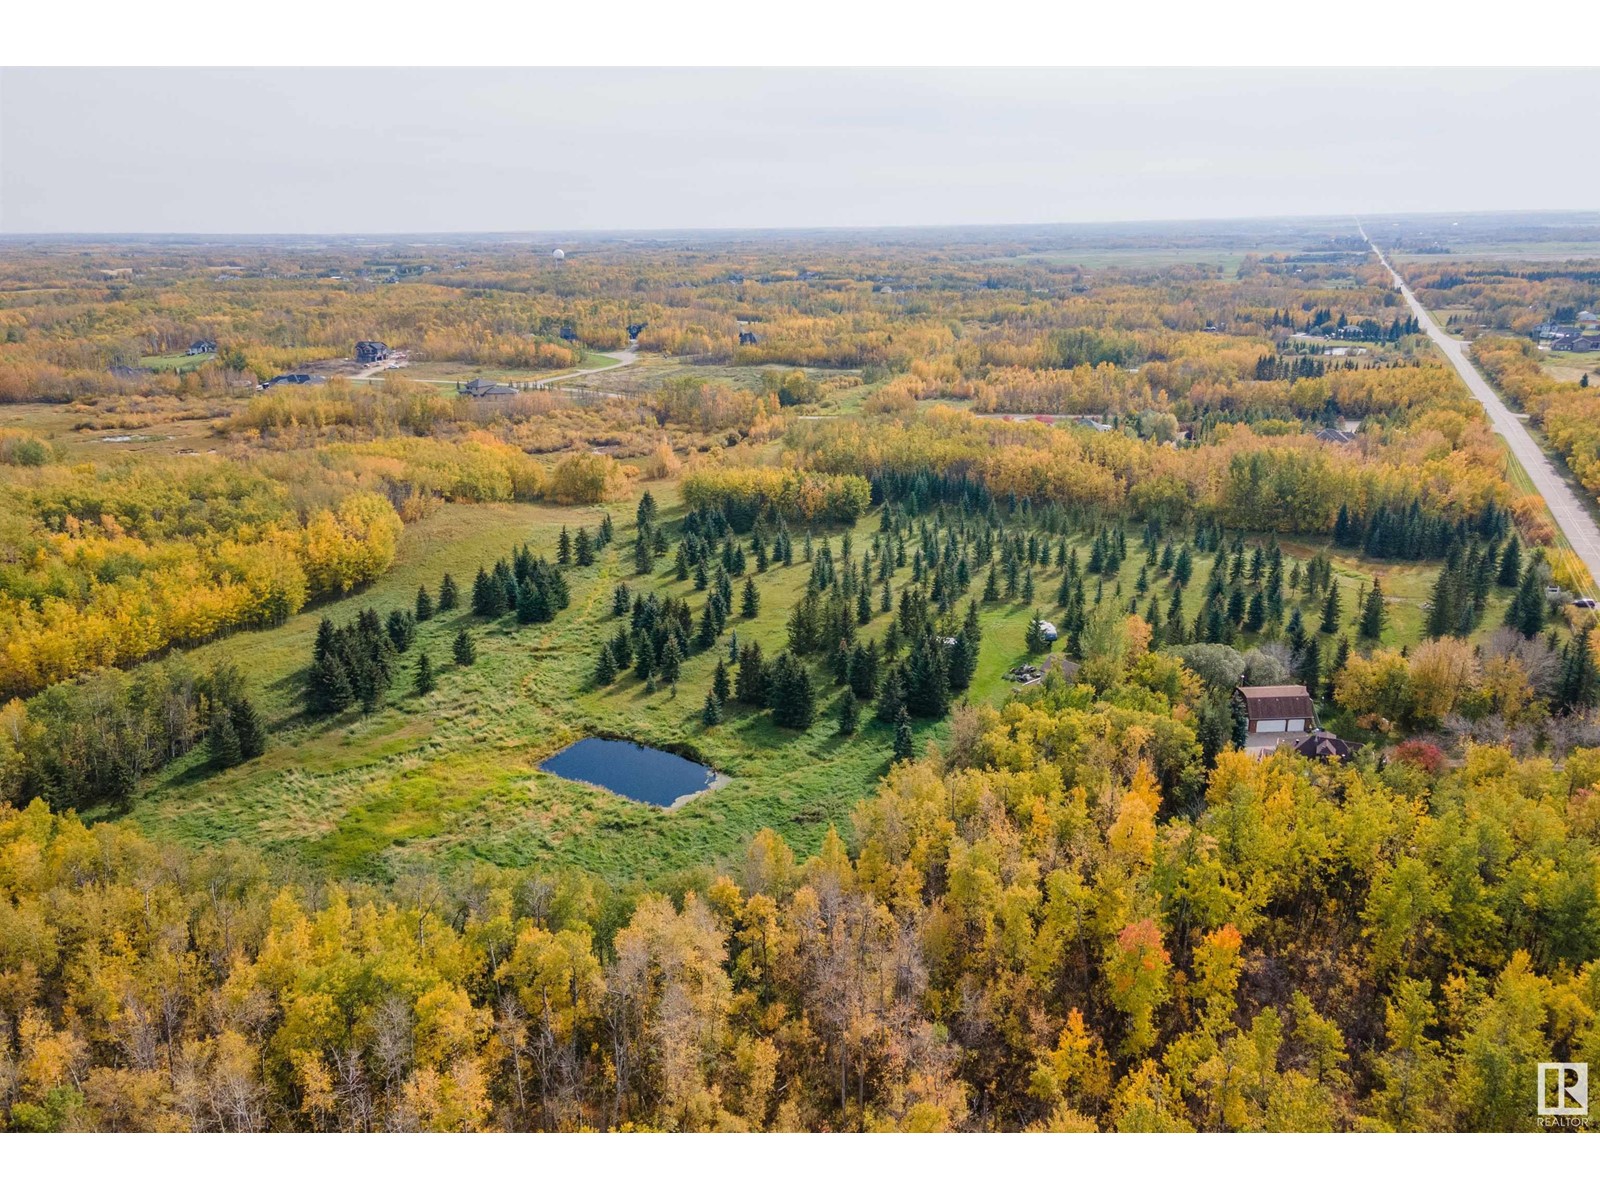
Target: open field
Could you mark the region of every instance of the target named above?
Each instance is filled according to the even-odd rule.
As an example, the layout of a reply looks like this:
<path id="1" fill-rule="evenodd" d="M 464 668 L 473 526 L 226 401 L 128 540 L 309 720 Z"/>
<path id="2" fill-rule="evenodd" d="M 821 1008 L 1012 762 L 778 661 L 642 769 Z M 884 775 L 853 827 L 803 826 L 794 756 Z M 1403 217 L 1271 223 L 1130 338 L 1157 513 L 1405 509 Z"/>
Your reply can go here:
<path id="1" fill-rule="evenodd" d="M 1583 376 L 1589 375 L 1591 386 L 1600 386 L 1600 351 L 1581 353 L 1566 352 L 1558 353 L 1545 353 L 1540 355 L 1540 366 L 1550 377 L 1566 382 L 1578 382 Z"/>
<path id="2" fill-rule="evenodd" d="M 229 410 L 227 402 L 216 401 L 152 404 L 148 412 L 132 406 L 115 413 L 58 404 L 19 404 L 5 407 L 4 423 L 23 428 L 49 441 L 71 461 L 113 462 L 135 454 L 160 456 L 216 453 L 221 445 L 213 435 L 215 422 Z"/>
<path id="3" fill-rule="evenodd" d="M 1391 256 L 1394 260 L 1412 263 L 1423 263 L 1458 260 L 1510 260 L 1543 262 L 1594 259 L 1600 255 L 1600 243 L 1593 241 L 1530 240 L 1526 241 L 1491 241 L 1480 244 L 1465 243 L 1459 246 L 1451 246 L 1448 253 L 1421 253 L 1396 250 Z"/>
<path id="4" fill-rule="evenodd" d="M 631 519 L 615 505 L 619 537 L 592 568 L 571 570 L 572 606 L 548 625 L 518 626 L 511 617 L 487 624 L 458 609 L 421 625 L 418 643 L 442 669 L 436 691 L 422 698 L 409 691 L 415 650 L 399 665 L 391 706 L 370 714 L 304 722 L 300 700 L 314 632 L 322 617 L 348 622 L 359 609 L 409 606 L 420 584 L 434 592 L 444 571 L 468 588 L 476 570 L 525 541 L 552 558 L 558 530 L 597 524 L 600 509 L 453 505 L 407 531 L 393 571 L 367 592 L 302 612 L 279 628 L 242 633 L 192 652 L 197 664 L 224 656 L 243 668 L 274 734 L 266 756 L 221 775 L 209 771 L 200 751 L 167 767 L 135 803 L 132 819 L 154 834 L 198 845 L 242 840 L 333 875 L 384 875 L 422 865 L 482 859 L 505 865 L 576 865 L 622 879 L 656 880 L 734 854 L 755 830 L 772 825 L 799 850 L 815 850 L 829 825 L 845 825 L 856 801 L 871 791 L 890 761 L 892 730 L 869 720 L 848 740 L 835 734 L 834 705 L 842 691 L 819 675 L 819 720 L 804 734 L 777 729 L 768 715 L 731 704 L 725 724 L 707 730 L 698 716 L 718 653 L 692 655 L 675 690 L 650 693 L 628 672 L 606 690 L 590 690 L 589 678 L 600 644 L 618 628 L 609 604 L 616 583 L 642 584 L 631 572 Z M 539 772 L 535 764 L 576 737 L 600 732 L 666 746 L 685 746 L 729 777 L 728 785 L 669 813 Z M 1333 560 L 1344 601 L 1343 628 L 1353 641 L 1359 591 L 1377 574 L 1388 596 L 1388 644 L 1420 642 L 1436 564 L 1371 563 L 1337 555 Z M 1024 635 L 1032 608 L 1058 617 L 1054 565 L 1036 574 L 1036 601 L 983 604 L 983 651 L 970 699 L 1000 702 L 1012 691 L 1000 675 L 1028 658 Z M 809 575 L 797 552 L 795 565 L 755 575 L 763 600 L 759 617 L 730 621 L 742 644 L 756 638 L 770 656 L 784 646 L 786 617 Z M 1143 552 L 1132 546 L 1119 575 L 1102 585 L 1108 602 L 1132 596 Z M 697 613 L 704 596 L 676 580 L 667 561 L 648 586 L 686 598 Z M 467 669 L 451 663 L 450 642 L 463 626 L 477 639 L 479 660 Z M 1199 555 L 1186 597 L 1192 613 L 1204 591 L 1213 559 Z M 881 640 L 890 618 L 878 613 L 860 635 Z M 1498 626 L 1506 598 L 1497 593 L 1481 629 Z M 917 744 L 943 733 L 943 722 L 918 722 Z M 1285 554 L 1308 558 L 1321 544 L 1283 542 Z M 870 539 L 875 513 L 854 533 L 858 549 Z M 677 519 L 670 490 L 660 490 L 667 517 Z M 895 575 L 896 592 L 911 579 L 908 567 Z M 1316 626 L 1316 605 L 1307 605 L 1307 628 Z M 1088 536 L 1071 540 L 1086 557 Z"/>
<path id="5" fill-rule="evenodd" d="M 160 371 L 165 370 L 183 372 L 195 369 L 215 359 L 217 355 L 213 353 L 191 356 L 183 352 L 177 352 L 169 354 L 142 357 L 139 361 L 140 366 Z"/>
<path id="6" fill-rule="evenodd" d="M 461 362 L 412 360 L 405 366 L 379 372 L 369 378 L 380 380 L 390 375 L 400 378 L 422 380 L 466 381 L 480 377 L 497 381 L 514 382 L 532 381 L 566 374 L 574 370 L 589 370 L 613 366 L 620 360 L 611 356 L 586 350 L 577 367 L 547 368 L 520 368 L 479 365 Z"/>

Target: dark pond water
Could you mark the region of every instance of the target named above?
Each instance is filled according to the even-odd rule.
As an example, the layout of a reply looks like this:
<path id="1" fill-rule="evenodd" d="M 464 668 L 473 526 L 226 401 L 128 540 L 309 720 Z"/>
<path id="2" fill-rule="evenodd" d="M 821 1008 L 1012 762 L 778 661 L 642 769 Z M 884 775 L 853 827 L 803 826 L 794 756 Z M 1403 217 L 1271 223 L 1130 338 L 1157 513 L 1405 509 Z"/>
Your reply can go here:
<path id="1" fill-rule="evenodd" d="M 706 790 L 717 780 L 716 773 L 712 769 L 675 754 L 628 741 L 591 737 L 576 742 L 541 763 L 543 769 L 563 778 L 592 784 L 644 803 L 666 807 L 683 797 Z"/>

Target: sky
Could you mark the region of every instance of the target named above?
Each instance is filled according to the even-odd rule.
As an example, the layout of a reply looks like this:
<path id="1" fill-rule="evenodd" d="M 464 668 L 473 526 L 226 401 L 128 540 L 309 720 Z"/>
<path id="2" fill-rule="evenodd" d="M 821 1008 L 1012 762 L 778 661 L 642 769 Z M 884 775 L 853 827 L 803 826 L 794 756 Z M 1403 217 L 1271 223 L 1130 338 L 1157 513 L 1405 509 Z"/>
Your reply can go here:
<path id="1" fill-rule="evenodd" d="M 0 233 L 354 234 L 1000 224 L 1374 213 L 1594 209 L 1600 196 L 1600 157 L 1556 137 L 1586 126 L 1600 88 L 1600 70 L 828 69 L 6 68 L 0 71 Z"/>

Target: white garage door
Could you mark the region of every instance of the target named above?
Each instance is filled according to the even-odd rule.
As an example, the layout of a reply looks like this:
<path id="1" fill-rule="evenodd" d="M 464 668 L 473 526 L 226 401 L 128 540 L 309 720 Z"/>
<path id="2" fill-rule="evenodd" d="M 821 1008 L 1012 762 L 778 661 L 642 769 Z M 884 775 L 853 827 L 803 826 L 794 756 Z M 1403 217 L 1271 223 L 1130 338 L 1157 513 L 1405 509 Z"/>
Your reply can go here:
<path id="1" fill-rule="evenodd" d="M 1276 720 L 1261 720 L 1257 722 L 1256 728 L 1258 732 L 1268 733 L 1287 732 L 1287 722 L 1281 718 Z"/>

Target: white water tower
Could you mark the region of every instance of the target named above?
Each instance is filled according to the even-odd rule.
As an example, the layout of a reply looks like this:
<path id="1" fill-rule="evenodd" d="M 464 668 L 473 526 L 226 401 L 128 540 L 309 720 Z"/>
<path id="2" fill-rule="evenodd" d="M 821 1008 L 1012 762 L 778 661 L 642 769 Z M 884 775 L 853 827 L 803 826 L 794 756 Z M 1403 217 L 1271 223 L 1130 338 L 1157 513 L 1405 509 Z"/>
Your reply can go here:
<path id="1" fill-rule="evenodd" d="M 564 250 L 560 248 L 557 248 L 553 251 L 552 258 L 558 261 L 565 259 L 565 254 Z"/>

